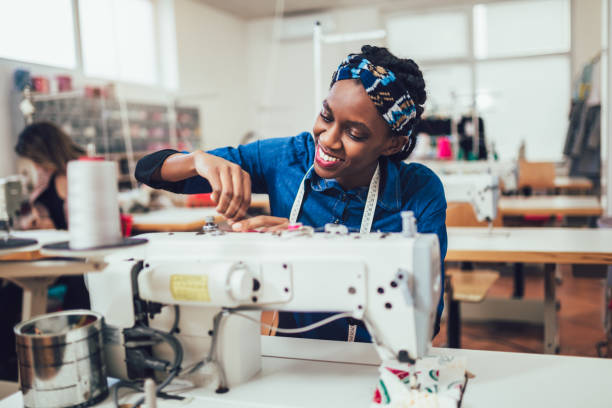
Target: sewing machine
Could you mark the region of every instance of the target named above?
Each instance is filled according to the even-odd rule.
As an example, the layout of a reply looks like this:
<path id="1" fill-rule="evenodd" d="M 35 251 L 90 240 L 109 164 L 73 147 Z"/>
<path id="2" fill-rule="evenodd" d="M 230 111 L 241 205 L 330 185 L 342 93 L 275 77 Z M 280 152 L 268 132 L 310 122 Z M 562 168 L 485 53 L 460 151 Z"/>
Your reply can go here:
<path id="1" fill-rule="evenodd" d="M 518 190 L 518 165 L 516 161 L 441 161 L 423 161 L 422 163 L 431 169 L 442 178 L 452 175 L 476 175 L 491 174 L 496 176 L 500 181 L 500 189 L 505 192 L 512 192 Z"/>
<path id="2" fill-rule="evenodd" d="M 36 244 L 38 240 L 27 238 L 16 238 L 10 234 L 17 218 L 21 212 L 22 203 L 27 200 L 23 187 L 23 183 L 20 176 L 11 176 L 0 179 L 0 254 L 6 254 L 14 251 L 18 251 Z"/>
<path id="3" fill-rule="evenodd" d="M 199 387 L 213 387 L 220 393 L 248 381 L 261 369 L 260 316 L 262 309 L 301 312 L 339 312 L 341 316 L 359 319 L 365 323 L 381 360 L 410 363 L 428 352 L 441 289 L 439 245 L 436 234 L 413 234 L 414 225 L 407 225 L 404 233 L 349 234 L 339 229 L 315 234 L 310 227 L 279 233 L 224 233 L 211 226 L 200 233 L 161 233 L 144 235 L 150 242 L 140 248 L 106 257 L 108 264 L 104 272 L 87 276 L 92 309 L 104 315 L 106 324 L 105 349 L 107 368 L 110 376 L 132 380 L 150 377 L 153 371 L 176 375 L 177 352 L 182 356 L 180 378 L 187 378 Z M 210 366 L 217 366 L 216 376 L 205 370 Z"/>
<path id="4" fill-rule="evenodd" d="M 447 202 L 467 202 L 472 205 L 478 221 L 488 221 L 490 225 L 497 215 L 499 196 L 499 187 L 498 176 L 491 174 L 457 174 L 455 175 L 445 175 L 440 177 L 444 187 Z"/>
<path id="5" fill-rule="evenodd" d="M 9 231 L 9 229 L 13 227 L 13 223 L 16 217 L 19 215 L 22 203 L 26 198 L 24 194 L 21 177 L 17 176 L 11 176 L 0 179 L 0 230 Z"/>

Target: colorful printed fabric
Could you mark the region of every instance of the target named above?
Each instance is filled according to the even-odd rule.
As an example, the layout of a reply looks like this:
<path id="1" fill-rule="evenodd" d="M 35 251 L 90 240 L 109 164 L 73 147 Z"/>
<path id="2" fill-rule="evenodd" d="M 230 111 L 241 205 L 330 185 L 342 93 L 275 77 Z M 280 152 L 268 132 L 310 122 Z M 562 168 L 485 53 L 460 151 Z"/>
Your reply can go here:
<path id="1" fill-rule="evenodd" d="M 395 133 L 400 136 L 409 136 L 412 132 L 414 120 L 416 116 L 416 107 L 408 91 L 399 84 L 394 73 L 380 66 L 373 65 L 370 61 L 357 55 L 349 55 L 345 61 L 339 66 L 332 79 L 332 84 L 339 80 L 352 79 L 360 79 L 367 93 L 381 115 Z"/>
<path id="2" fill-rule="evenodd" d="M 444 356 L 434 356 L 420 359 L 413 365 L 397 362 L 382 364 L 379 368 L 380 375 L 372 403 L 370 408 L 401 408 L 405 407 L 422 408 L 459 408 L 466 382 L 465 358 L 456 358 Z M 416 377 L 416 387 L 411 384 L 414 380 L 413 373 Z"/>

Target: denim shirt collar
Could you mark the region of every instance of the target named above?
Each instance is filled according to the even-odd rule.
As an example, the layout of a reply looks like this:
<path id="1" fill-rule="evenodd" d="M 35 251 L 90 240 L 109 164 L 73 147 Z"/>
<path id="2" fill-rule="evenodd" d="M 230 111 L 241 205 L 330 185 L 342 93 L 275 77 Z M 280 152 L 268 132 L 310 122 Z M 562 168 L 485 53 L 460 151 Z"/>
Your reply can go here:
<path id="1" fill-rule="evenodd" d="M 382 188 L 379 192 L 377 205 L 387 211 L 395 212 L 401 210 L 400 191 L 400 180 L 398 168 L 390 159 L 383 158 L 379 161 L 381 173 L 381 184 Z M 318 176 L 313 168 L 305 177 L 306 185 L 310 185 L 311 189 L 319 192 L 334 189 L 347 194 L 353 198 L 355 198 L 365 204 L 367 199 L 368 187 L 364 186 L 355 188 L 347 191 L 334 179 L 324 179 Z"/>

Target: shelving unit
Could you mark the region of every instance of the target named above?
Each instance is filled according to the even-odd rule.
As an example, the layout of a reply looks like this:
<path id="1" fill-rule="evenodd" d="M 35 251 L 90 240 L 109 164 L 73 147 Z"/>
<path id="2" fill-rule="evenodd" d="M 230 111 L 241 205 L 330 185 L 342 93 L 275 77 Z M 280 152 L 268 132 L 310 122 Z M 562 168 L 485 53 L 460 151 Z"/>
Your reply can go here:
<path id="1" fill-rule="evenodd" d="M 121 187 L 128 187 L 133 181 L 129 163 L 130 159 L 126 142 L 129 137 L 134 162 L 150 152 L 166 148 L 173 148 L 181 150 L 193 150 L 199 148 L 201 132 L 199 110 L 194 107 L 175 106 L 175 107 L 159 104 L 127 102 L 124 122 L 120 101 L 113 97 L 97 96 L 90 96 L 80 90 L 55 94 L 33 94 L 33 100 L 35 108 L 34 121 L 49 121 L 58 125 L 81 146 L 94 145 L 98 154 L 103 154 L 108 159 L 117 161 L 119 168 L 118 181 Z M 128 134 L 124 135 L 125 128 Z"/>

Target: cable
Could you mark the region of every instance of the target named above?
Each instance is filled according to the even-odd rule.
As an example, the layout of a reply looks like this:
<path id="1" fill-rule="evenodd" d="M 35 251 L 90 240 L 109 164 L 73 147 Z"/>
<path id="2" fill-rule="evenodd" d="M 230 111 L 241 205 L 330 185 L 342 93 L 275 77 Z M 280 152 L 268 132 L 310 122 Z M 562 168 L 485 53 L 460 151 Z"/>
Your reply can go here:
<path id="1" fill-rule="evenodd" d="M 183 355 L 183 350 L 179 341 L 173 336 L 161 331 L 147 327 L 138 327 L 134 329 L 135 333 L 139 333 L 143 335 L 148 335 L 160 338 L 167 342 L 173 350 L 175 357 L 174 363 L 169 371 L 169 375 L 161 384 L 156 387 L 156 395 L 177 376 L 180 370 L 180 364 L 182 363 Z M 136 401 L 132 406 L 132 408 L 138 408 L 144 401 L 144 396 Z"/>
<path id="2" fill-rule="evenodd" d="M 173 325 L 171 329 L 171 330 L 167 333 L 171 335 L 178 332 L 178 327 L 180 316 L 180 310 L 178 305 L 174 305 L 175 318 L 174 321 Z"/>
<path id="3" fill-rule="evenodd" d="M 119 407 L 118 394 L 118 390 L 121 388 L 130 388 L 140 392 L 142 391 L 141 387 L 138 385 L 139 381 L 132 381 L 120 380 L 120 381 L 113 385 L 113 398 L 114 406 L 118 408 Z"/>
<path id="4" fill-rule="evenodd" d="M 325 325 L 339 319 L 343 318 L 352 317 L 352 313 L 347 312 L 336 314 L 312 324 L 298 328 L 292 329 L 280 328 L 264 323 L 260 322 L 260 320 L 251 317 L 238 312 L 234 312 L 230 311 L 230 313 L 261 324 L 264 328 L 273 329 L 280 333 L 293 334 L 301 333 L 312 330 Z"/>

